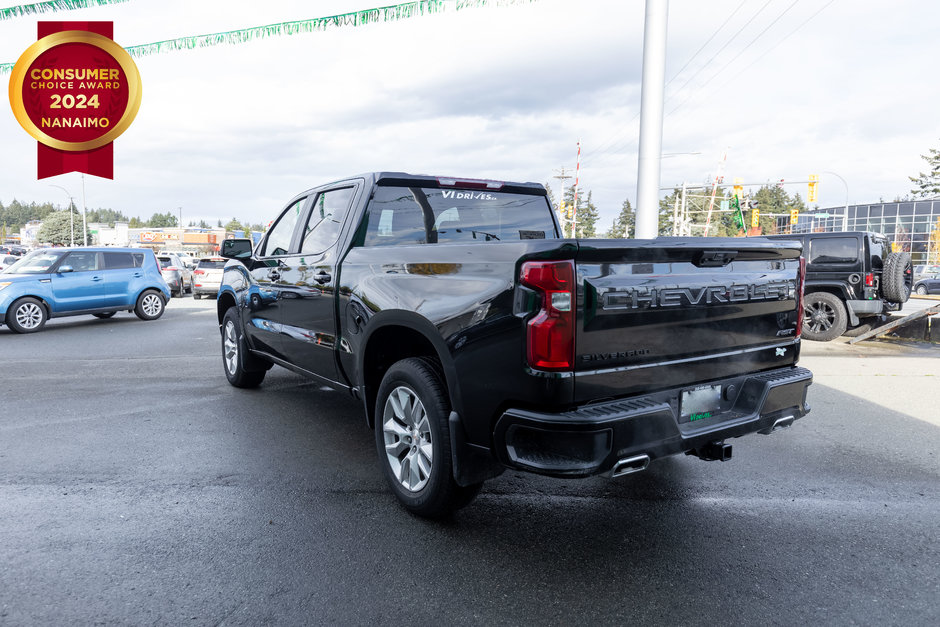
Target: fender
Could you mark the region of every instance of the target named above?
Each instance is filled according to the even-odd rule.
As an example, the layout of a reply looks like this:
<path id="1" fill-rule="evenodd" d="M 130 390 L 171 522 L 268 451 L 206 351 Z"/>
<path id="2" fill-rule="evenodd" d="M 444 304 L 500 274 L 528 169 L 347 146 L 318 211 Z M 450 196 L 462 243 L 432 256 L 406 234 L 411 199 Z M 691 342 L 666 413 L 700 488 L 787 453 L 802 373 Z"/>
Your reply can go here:
<path id="1" fill-rule="evenodd" d="M 848 300 L 857 298 L 852 292 L 849 284 L 843 281 L 817 280 L 811 280 L 807 279 L 805 283 L 805 292 L 809 293 L 813 291 L 826 291 L 834 294 L 843 300 Z"/>
<path id="2" fill-rule="evenodd" d="M 385 310 L 370 316 L 367 322 L 356 358 L 355 387 L 358 388 L 364 404 L 368 404 L 368 396 L 365 390 L 365 362 L 366 349 L 369 345 L 374 334 L 384 328 L 395 326 L 405 327 L 418 333 L 430 343 L 442 365 L 445 381 L 453 410 L 459 413 L 463 407 L 456 369 L 452 356 L 439 330 L 426 318 L 416 313 L 404 310 Z M 366 407 L 367 417 L 371 415 L 371 409 Z"/>

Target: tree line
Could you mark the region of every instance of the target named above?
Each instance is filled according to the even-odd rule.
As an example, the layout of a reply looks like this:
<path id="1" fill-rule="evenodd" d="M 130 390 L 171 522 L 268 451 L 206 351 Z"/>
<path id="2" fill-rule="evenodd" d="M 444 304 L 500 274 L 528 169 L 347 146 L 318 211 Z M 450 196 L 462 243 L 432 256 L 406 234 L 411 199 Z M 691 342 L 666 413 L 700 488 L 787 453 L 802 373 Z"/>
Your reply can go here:
<path id="1" fill-rule="evenodd" d="M 44 221 L 54 214 L 61 213 L 68 217 L 68 208 L 48 202 L 40 203 L 33 202 L 26 204 L 15 199 L 6 205 L 0 202 L 0 233 L 4 236 L 17 233 L 30 221 Z M 98 208 L 86 210 L 86 222 L 91 223 L 102 223 L 112 227 L 118 222 L 126 222 L 130 228 L 170 228 L 179 226 L 179 217 L 171 211 L 154 213 L 148 220 L 137 217 L 129 217 L 119 210 Z M 203 220 L 189 221 L 187 228 L 224 228 L 230 231 L 248 230 L 263 231 L 265 227 L 259 223 L 242 222 L 234 217 L 226 223 L 219 219 L 214 226 Z M 71 207 L 81 221 L 81 212 L 73 203 Z"/>
<path id="2" fill-rule="evenodd" d="M 745 222 L 743 226 L 738 213 L 718 211 L 723 200 L 731 205 L 733 194 L 731 189 L 720 186 L 716 192 L 713 214 L 709 229 L 709 236 L 742 236 L 751 223 L 751 210 L 755 205 L 760 213 L 759 223 L 763 234 L 770 234 L 776 231 L 776 217 L 769 214 L 788 214 L 792 209 L 804 212 L 807 208 L 799 193 L 791 195 L 781 187 L 768 184 L 749 196 L 750 206 L 742 206 Z M 607 229 L 602 231 L 598 224 L 599 212 L 592 199 L 592 192 L 588 190 L 579 190 L 576 211 L 570 211 L 574 204 L 574 186 L 564 189 L 565 215 L 560 215 L 565 234 L 569 237 L 572 213 L 575 221 L 575 236 L 579 238 L 635 238 L 636 212 L 629 199 L 624 200 L 619 212 Z M 675 209 L 677 201 L 681 204 L 682 188 L 675 188 L 670 194 L 660 200 L 658 211 L 658 235 L 671 236 L 674 232 Z M 549 200 L 554 208 L 558 211 L 558 204 L 550 187 L 546 185 Z M 693 224 L 705 224 L 705 214 L 693 213 Z M 695 228 L 692 235 L 703 235 L 703 229 Z M 708 202 L 698 201 L 699 208 L 707 206 Z"/>

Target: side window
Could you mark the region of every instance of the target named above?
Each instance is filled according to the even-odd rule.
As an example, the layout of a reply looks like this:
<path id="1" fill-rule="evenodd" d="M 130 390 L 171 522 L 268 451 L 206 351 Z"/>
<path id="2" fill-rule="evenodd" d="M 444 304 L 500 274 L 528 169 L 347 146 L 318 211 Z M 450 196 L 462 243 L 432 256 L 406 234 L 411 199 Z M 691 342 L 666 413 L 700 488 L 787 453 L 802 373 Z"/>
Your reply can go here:
<path id="1" fill-rule="evenodd" d="M 411 190 L 404 187 L 378 187 L 370 203 L 367 217 L 368 223 L 363 246 L 408 245 L 427 243 L 424 215 Z"/>
<path id="2" fill-rule="evenodd" d="M 816 239 L 811 241 L 809 263 L 825 264 L 838 263 L 855 263 L 858 259 L 858 242 L 853 236 L 852 238 L 834 238 Z"/>
<path id="3" fill-rule="evenodd" d="M 126 252 L 104 252 L 105 269 L 114 269 L 133 268 L 135 265 L 132 253 Z"/>
<path id="4" fill-rule="evenodd" d="M 302 198 L 297 201 L 288 207 L 280 217 L 278 221 L 269 231 L 264 244 L 264 248 L 259 255 L 263 256 L 275 256 L 288 254 L 290 251 L 290 245 L 297 222 L 304 203 L 306 199 Z"/>
<path id="5" fill-rule="evenodd" d="M 74 272 L 91 271 L 99 270 L 98 263 L 98 253 L 90 251 L 73 251 L 68 254 L 60 266 L 71 266 Z"/>
<path id="6" fill-rule="evenodd" d="M 338 237 L 355 188 L 349 187 L 324 192 L 319 194 L 314 202 L 305 232 L 301 253 L 319 253 L 330 247 Z"/>
<path id="7" fill-rule="evenodd" d="M 144 263 L 144 254 L 140 253 L 132 253 L 133 261 L 133 267 L 142 267 Z"/>

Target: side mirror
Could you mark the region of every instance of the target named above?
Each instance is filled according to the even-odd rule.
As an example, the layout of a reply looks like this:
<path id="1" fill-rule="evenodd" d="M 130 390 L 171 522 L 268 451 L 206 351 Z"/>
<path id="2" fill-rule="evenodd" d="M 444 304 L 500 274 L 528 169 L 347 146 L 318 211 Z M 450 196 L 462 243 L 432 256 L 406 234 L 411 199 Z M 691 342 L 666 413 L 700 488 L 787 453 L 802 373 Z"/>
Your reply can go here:
<path id="1" fill-rule="evenodd" d="M 223 239 L 220 255 L 225 258 L 241 260 L 249 258 L 252 252 L 252 242 L 249 238 Z"/>
<path id="2" fill-rule="evenodd" d="M 59 273 L 70 273 L 74 271 L 72 266 L 68 265 L 64 265 L 60 267 L 59 267 L 57 271 Z"/>

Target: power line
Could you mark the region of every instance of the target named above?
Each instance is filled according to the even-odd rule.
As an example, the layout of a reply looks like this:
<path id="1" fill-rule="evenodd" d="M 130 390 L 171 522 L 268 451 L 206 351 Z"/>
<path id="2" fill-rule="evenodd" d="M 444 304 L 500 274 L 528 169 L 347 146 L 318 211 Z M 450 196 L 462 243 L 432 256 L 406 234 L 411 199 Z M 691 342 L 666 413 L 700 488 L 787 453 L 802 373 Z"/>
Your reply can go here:
<path id="1" fill-rule="evenodd" d="M 730 82 L 733 82 L 740 76 L 761 60 L 785 41 L 811 21 L 836 0 L 831 0 L 824 5 L 808 18 L 761 55 L 732 78 Z"/>
<path id="2" fill-rule="evenodd" d="M 638 137 L 632 137 L 623 144 L 616 144 L 624 134 L 631 131 L 630 126 L 640 115 L 639 111 L 624 126 L 624 130 L 585 156 L 585 166 L 593 164 L 596 159 L 612 152 L 623 150 L 638 142 Z M 716 57 L 722 53 L 733 40 L 757 18 L 773 0 L 767 0 L 763 6 L 729 38 L 727 42 L 704 64 L 703 69 L 707 67 Z M 667 85 L 677 78 L 694 59 L 717 35 L 746 2 L 744 1 L 732 13 L 713 33 L 709 38 L 671 79 Z M 672 96 L 667 96 L 666 101 L 670 100 L 694 79 L 696 75 L 692 75 Z"/>
<path id="3" fill-rule="evenodd" d="M 764 10 L 773 0 L 767 0 L 763 6 L 728 39 L 725 43 L 704 65 L 702 69 L 706 68 L 733 42 L 737 36 L 747 28 Z M 688 84 L 697 77 L 697 73 L 688 79 L 685 83 L 677 89 L 675 93 L 681 93 Z"/>
<path id="4" fill-rule="evenodd" d="M 736 8 L 702 45 L 689 59 L 682 67 L 682 68 L 673 75 L 666 84 L 667 87 L 677 78 L 718 34 L 738 12 L 748 0 L 742 0 L 741 4 Z"/>

